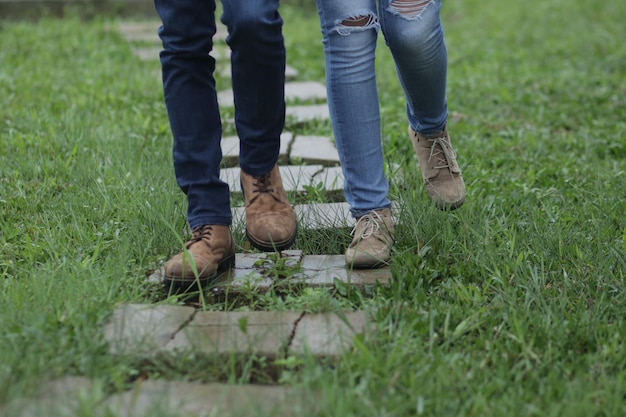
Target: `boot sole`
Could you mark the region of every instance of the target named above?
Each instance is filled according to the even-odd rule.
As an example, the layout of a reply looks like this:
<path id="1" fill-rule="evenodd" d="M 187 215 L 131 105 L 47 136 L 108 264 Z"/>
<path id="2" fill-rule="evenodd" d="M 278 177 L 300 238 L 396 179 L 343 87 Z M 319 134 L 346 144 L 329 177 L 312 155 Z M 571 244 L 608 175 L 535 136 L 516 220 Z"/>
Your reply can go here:
<path id="1" fill-rule="evenodd" d="M 465 202 L 465 197 L 461 200 L 456 202 L 450 203 L 445 202 L 440 200 L 434 200 L 434 203 L 437 208 L 442 211 L 452 211 L 457 209 L 461 207 Z"/>
<path id="2" fill-rule="evenodd" d="M 288 239 L 284 241 L 280 242 L 270 242 L 257 240 L 250 234 L 246 228 L 246 236 L 252 245 L 255 248 L 264 252 L 279 252 L 288 249 L 294 242 L 296 238 L 297 234 L 298 227 L 296 223 L 296 227 L 292 236 Z"/>
<path id="3" fill-rule="evenodd" d="M 179 277 L 171 277 L 163 276 L 163 285 L 175 292 L 183 291 L 196 290 L 204 287 L 212 282 L 222 273 L 234 268 L 235 264 L 235 252 L 233 254 L 223 259 L 218 265 L 216 272 L 210 275 L 192 279 L 188 279 Z"/>
<path id="4" fill-rule="evenodd" d="M 369 263 L 355 263 L 351 264 L 347 262 L 346 261 L 346 266 L 351 269 L 356 270 L 362 270 L 377 269 L 385 267 L 390 265 L 390 261 L 379 261 L 381 262 Z"/>

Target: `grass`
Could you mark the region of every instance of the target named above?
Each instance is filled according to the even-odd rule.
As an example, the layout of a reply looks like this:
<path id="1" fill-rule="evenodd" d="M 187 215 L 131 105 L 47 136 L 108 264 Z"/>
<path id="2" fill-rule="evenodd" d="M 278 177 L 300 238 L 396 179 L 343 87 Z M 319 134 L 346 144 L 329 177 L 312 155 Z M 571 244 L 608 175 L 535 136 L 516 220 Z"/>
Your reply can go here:
<path id="1" fill-rule="evenodd" d="M 324 393 L 319 415 L 370 416 L 436 415 L 441 416 L 625 416 L 626 354 L 626 285 L 626 53 L 623 2 L 535 1 L 521 3 L 449 0 L 444 2 L 443 15 L 450 57 L 449 86 L 450 128 L 468 187 L 468 204 L 453 213 L 442 213 L 427 204 L 406 132 L 403 97 L 389 55 L 381 39 L 377 64 L 386 157 L 399 170 L 391 177 L 393 198 L 402 202 L 391 286 L 360 295 L 318 290 L 287 294 L 251 295 L 249 308 L 314 311 L 364 307 L 374 314 L 379 332 L 339 360 L 329 363 L 304 358 L 271 380 L 285 385 L 318 389 Z M 215 364 L 205 358 L 166 359 L 148 365 L 131 358 L 112 358 L 102 338 L 101 327 L 117 304 L 156 301 L 144 276 L 180 247 L 185 232 L 184 201 L 172 177 L 169 127 L 154 64 L 137 60 L 107 18 L 85 21 L 70 17 L 29 22 L 2 22 L 0 41 L 0 337 L 0 405 L 32 392 L 41 381 L 72 374 L 98 380 L 102 393 L 121 391 L 137 376 L 246 383 L 259 380 L 249 368 Z M 317 17 L 286 4 L 283 12 L 289 64 L 299 70 L 301 80 L 324 81 L 323 61 Z M 304 232 L 295 245 L 308 253 L 341 253 L 347 239 L 343 232 Z M 328 123 L 287 127 L 303 134 L 331 134 Z M 313 201 L 322 200 L 324 192 L 313 192 Z M 159 302 L 181 303 L 175 296 Z"/>

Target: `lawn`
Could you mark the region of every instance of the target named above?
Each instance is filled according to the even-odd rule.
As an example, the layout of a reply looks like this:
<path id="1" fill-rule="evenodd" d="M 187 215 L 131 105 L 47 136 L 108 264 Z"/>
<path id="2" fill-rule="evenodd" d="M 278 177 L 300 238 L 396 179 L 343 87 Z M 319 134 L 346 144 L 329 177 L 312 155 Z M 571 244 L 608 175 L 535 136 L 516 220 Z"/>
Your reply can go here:
<path id="1" fill-rule="evenodd" d="M 26 22 L 0 22 L 0 405 L 33 392 L 41 381 L 71 375 L 88 377 L 99 383 L 93 399 L 124 390 L 138 377 L 207 382 L 268 383 L 320 390 L 320 416 L 626 416 L 626 45 L 626 2 L 567 0 L 513 2 L 445 0 L 442 11 L 449 54 L 449 127 L 469 191 L 466 206 L 451 213 L 439 212 L 427 202 L 406 128 L 404 101 L 388 50 L 380 39 L 377 62 L 385 150 L 393 197 L 401 208 L 392 268 L 393 285 L 358 293 L 336 290 L 314 290 L 280 296 L 251 294 L 243 305 L 203 305 L 207 309 L 367 309 L 376 320 L 376 337 L 359 342 L 353 351 L 334 362 L 295 357 L 275 378 L 259 379 L 258 373 L 216 365 L 194 356 L 150 363 L 109 355 L 101 330 L 112 310 L 121 303 L 184 303 L 180 297 L 164 295 L 145 277 L 179 249 L 185 232 L 185 205 L 171 169 L 171 138 L 161 88 L 154 64 L 138 60 L 116 30 L 114 17 L 83 20 L 73 17 Z M 282 10 L 289 65 L 299 70 L 299 80 L 324 81 L 323 55 L 317 18 L 311 7 L 301 10 L 288 1 Z M 342 231 L 302 231 L 295 245 L 306 253 L 341 254 L 349 237 Z M 331 135 L 329 123 L 286 126 L 297 133 Z M 239 251 L 243 250 L 243 231 L 236 230 Z"/>

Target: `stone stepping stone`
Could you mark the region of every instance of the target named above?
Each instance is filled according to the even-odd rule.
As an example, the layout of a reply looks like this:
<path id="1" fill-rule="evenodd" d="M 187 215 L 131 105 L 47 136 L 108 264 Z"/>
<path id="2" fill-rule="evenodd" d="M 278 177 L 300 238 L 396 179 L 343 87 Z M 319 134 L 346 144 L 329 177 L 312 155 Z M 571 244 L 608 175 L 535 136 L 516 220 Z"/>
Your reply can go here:
<path id="1" fill-rule="evenodd" d="M 311 390 L 281 386 L 259 385 L 242 385 L 215 383 L 204 384 L 189 382 L 158 380 L 138 381 L 127 391 L 107 396 L 99 385 L 90 379 L 79 377 L 65 377 L 43 383 L 35 397 L 26 397 L 13 400 L 0 409 L 0 415 L 8 417 L 34 417 L 51 416 L 76 417 L 85 415 L 85 404 L 89 405 L 89 415 L 96 417 L 150 417 L 155 415 L 177 417 L 202 416 L 211 416 L 216 415 L 229 417 L 250 416 L 282 416 L 307 415 L 315 412 L 320 394 Z"/>
<path id="2" fill-rule="evenodd" d="M 327 96 L 326 86 L 324 84 L 314 81 L 301 81 L 299 82 L 290 82 L 285 84 L 285 97 L 287 101 L 294 101 L 298 100 L 303 101 L 326 100 Z"/>
<path id="3" fill-rule="evenodd" d="M 283 180 L 283 186 L 287 192 L 294 192 L 303 193 L 308 192 L 307 187 L 319 187 L 321 185 L 326 193 L 334 194 L 343 192 L 343 176 L 340 167 L 325 167 L 321 165 L 287 165 L 289 166 L 278 166 Z M 231 193 L 241 193 L 240 176 L 240 167 L 231 167 L 220 169 L 220 178 L 229 185 Z"/>
<path id="4" fill-rule="evenodd" d="M 285 85 L 285 98 L 286 102 L 300 102 L 309 101 L 326 100 L 326 88 L 323 84 L 316 82 L 287 82 Z M 221 107 L 234 107 L 234 96 L 231 88 L 229 89 L 218 92 L 218 101 Z"/>
<path id="5" fill-rule="evenodd" d="M 19 398 L 11 401 L 0 409 L 0 416 L 13 417 L 74 416 L 80 416 L 81 398 L 93 390 L 94 386 L 93 382 L 87 378 L 77 377 L 66 377 L 44 382 L 39 388 L 35 396 L 26 398 Z"/>
<path id="6" fill-rule="evenodd" d="M 327 166 L 334 166 L 340 164 L 339 156 L 334 142 L 331 138 L 323 136 L 303 136 L 297 135 L 290 148 L 289 157 L 290 161 L 298 160 L 308 164 L 319 164 Z"/>
<path id="7" fill-rule="evenodd" d="M 130 43 L 141 42 L 145 42 L 162 43 L 157 32 L 159 28 L 162 24 L 160 20 L 152 20 L 138 21 L 126 20 L 119 23 L 117 29 L 122 36 Z M 228 34 L 225 25 L 217 23 L 217 31 L 213 38 L 213 42 L 224 42 Z"/>
<path id="8" fill-rule="evenodd" d="M 273 289 L 305 286 L 310 287 L 336 287 L 338 281 L 356 288 L 363 288 L 368 286 L 383 285 L 390 285 L 392 281 L 392 274 L 389 267 L 374 269 L 353 270 L 347 267 L 343 255 L 302 255 L 301 251 L 295 250 L 281 251 L 281 261 L 285 263 L 277 268 L 271 256 L 265 253 L 236 253 L 235 268 L 228 272 L 221 274 L 209 290 L 214 297 L 233 296 L 251 291 L 262 293 Z M 160 340 L 167 341 L 172 335 L 171 328 L 175 328 L 180 318 L 159 332 Z M 160 268 L 149 277 L 149 281 L 160 284 L 163 282 L 164 269 Z"/>
<path id="9" fill-rule="evenodd" d="M 348 203 L 344 202 L 336 202 L 334 203 L 322 203 L 294 205 L 294 210 L 297 216 L 299 228 L 317 230 L 339 228 L 353 228 L 356 220 L 352 217 Z M 242 206 L 231 209 L 233 216 L 233 224 L 242 224 L 245 220 L 245 210 Z M 397 202 L 393 202 L 393 214 L 397 224 L 399 221 L 400 208 Z"/>
<path id="10" fill-rule="evenodd" d="M 311 179 L 312 185 L 317 186 L 315 185 L 321 184 L 321 186 L 326 192 L 328 194 L 334 195 L 338 193 L 343 193 L 344 185 L 344 179 L 342 169 L 339 165 L 334 167 L 328 167 L 318 173 Z"/>
<path id="11" fill-rule="evenodd" d="M 285 72 L 285 77 L 287 82 L 296 80 L 299 75 L 299 71 L 290 65 L 286 65 Z M 219 69 L 217 69 L 219 75 L 225 78 L 231 78 L 231 68 L 230 64 L 228 64 L 223 66 Z"/>
<path id="12" fill-rule="evenodd" d="M 222 165 L 225 167 L 234 167 L 239 166 L 240 140 L 238 136 L 223 137 L 221 142 L 222 154 Z M 293 141 L 294 135 L 290 132 L 282 132 L 280 141 L 281 141 L 279 153 L 279 164 L 286 164 L 289 160 L 289 149 Z M 238 175 L 237 177 L 237 183 L 238 181 Z"/>
<path id="13" fill-rule="evenodd" d="M 157 33 L 158 29 L 161 25 L 161 22 L 157 20 L 153 21 L 123 21 L 118 23 L 118 31 L 128 42 L 133 43 L 149 43 L 149 42 L 161 44 L 161 41 Z"/>
<path id="14" fill-rule="evenodd" d="M 226 295 L 233 296 L 253 290 L 260 293 L 275 289 L 306 286 L 314 288 L 319 287 L 336 287 L 338 281 L 347 284 L 352 287 L 361 289 L 366 286 L 385 285 L 391 285 L 392 275 L 389 268 L 353 270 L 346 267 L 344 255 L 308 255 L 303 258 L 299 266 L 301 270 L 288 278 L 272 277 L 276 272 L 269 270 L 262 270 L 262 266 L 254 265 L 247 267 L 238 263 L 233 271 L 229 274 L 224 274 L 219 282 L 210 291 L 216 297 L 222 297 Z M 264 254 L 237 254 L 237 262 L 243 257 L 254 257 L 258 260 L 263 259 Z"/>
<path id="15" fill-rule="evenodd" d="M 159 61 L 159 55 L 163 48 L 159 45 L 160 46 L 138 46 L 132 47 L 132 51 L 134 55 L 142 61 Z M 209 54 L 214 57 L 216 61 L 224 60 L 230 58 L 230 51 L 224 48 L 217 48 L 213 47 L 215 48 Z"/>
<path id="16" fill-rule="evenodd" d="M 299 229 L 307 229 L 316 230 L 338 228 L 351 228 L 355 226 L 355 221 L 350 213 L 349 206 L 346 202 L 338 202 L 336 203 L 322 203 L 294 205 L 294 210 L 297 216 Z M 243 224 L 245 220 L 245 209 L 242 207 L 236 207 L 231 209 L 233 217 L 233 225 Z"/>
<path id="17" fill-rule="evenodd" d="M 286 111 L 286 115 L 289 121 L 287 122 L 299 124 L 318 121 L 326 121 L 330 119 L 328 104 L 320 104 L 318 105 L 297 105 L 287 106 Z"/>
<path id="18" fill-rule="evenodd" d="M 110 397 L 101 406 L 116 417 L 150 417 L 155 415 L 176 417 L 201 416 L 239 417 L 244 416 L 290 416 L 309 415 L 315 412 L 319 395 L 311 391 L 281 386 L 219 384 L 219 383 L 202 384 L 186 382 L 150 381 L 138 382 L 130 391 Z"/>
<path id="19" fill-rule="evenodd" d="M 310 179 L 324 168 L 320 165 L 290 165 L 288 166 L 279 166 L 283 182 L 283 186 L 287 192 L 306 192 L 306 186 L 310 186 Z M 241 193 L 240 176 L 240 168 L 225 168 L 220 171 L 220 178 L 229 185 L 231 193 Z"/>
<path id="20" fill-rule="evenodd" d="M 191 351 L 209 354 L 254 354 L 272 357 L 282 357 L 288 354 L 302 354 L 309 353 L 315 356 L 332 357 L 340 355 L 351 346 L 356 335 L 371 331 L 370 320 L 365 311 L 343 311 L 330 313 L 307 314 L 300 312 L 260 311 L 242 312 L 191 312 L 191 321 L 187 315 L 191 307 L 164 305 L 145 305 L 129 304 L 118 307 L 105 327 L 105 339 L 109 344 L 111 353 L 152 357 L 160 352 Z M 172 321 L 177 321 L 182 326 L 172 335 Z M 163 320 L 171 322 L 164 326 Z"/>
<path id="21" fill-rule="evenodd" d="M 132 52 L 139 60 L 144 61 L 159 61 L 159 55 L 162 49 L 162 46 L 150 46 L 152 47 L 144 46 L 139 47 L 131 47 Z"/>
<path id="22" fill-rule="evenodd" d="M 291 128 L 303 125 L 303 124 L 325 122 L 330 119 L 329 110 L 327 104 L 312 105 L 293 105 L 287 102 L 286 113 L 286 125 Z M 234 120 L 232 117 L 223 119 L 224 124 L 234 125 Z"/>
<path id="23" fill-rule="evenodd" d="M 171 342 L 166 345 L 166 350 L 202 352 L 206 354 L 252 354 L 269 357 L 282 357 L 288 354 L 309 354 L 319 357 L 338 357 L 351 347 L 355 336 L 365 332 L 370 321 L 366 313 L 361 311 L 349 312 L 306 314 L 295 312 L 265 311 L 253 311 L 249 312 L 198 312 L 190 324 L 180 331 Z"/>
<path id="24" fill-rule="evenodd" d="M 344 202 L 337 203 L 307 204 L 294 206 L 299 226 L 304 229 L 310 229 L 315 230 L 337 228 L 352 228 L 355 224 L 355 220 L 351 215 L 348 203 Z"/>
<path id="25" fill-rule="evenodd" d="M 142 356 L 150 355 L 163 347 L 174 338 L 175 334 L 193 318 L 195 311 L 192 307 L 164 305 L 149 305 L 128 304 L 117 307 L 104 329 L 105 339 L 111 342 L 110 350 L 113 354 L 126 352 Z"/>

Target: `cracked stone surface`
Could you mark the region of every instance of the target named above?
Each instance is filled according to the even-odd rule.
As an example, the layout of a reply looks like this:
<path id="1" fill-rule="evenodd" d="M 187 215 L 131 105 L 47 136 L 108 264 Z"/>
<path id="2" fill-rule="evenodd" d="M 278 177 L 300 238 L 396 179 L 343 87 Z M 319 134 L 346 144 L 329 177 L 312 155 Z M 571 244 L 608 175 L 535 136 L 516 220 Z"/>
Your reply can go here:
<path id="1" fill-rule="evenodd" d="M 175 335 L 181 329 L 191 320 L 195 312 L 192 307 L 168 305 L 149 305 L 125 304 L 116 309 L 104 329 L 105 339 L 110 343 L 110 352 L 115 353 L 125 352 L 140 355 L 146 355 L 164 347 Z"/>
<path id="2" fill-rule="evenodd" d="M 225 354 L 229 353 L 254 354 L 273 357 L 281 355 L 285 350 L 288 344 L 296 322 L 301 314 L 296 312 L 258 311 L 251 312 L 198 312 L 190 323 L 177 334 L 172 341 L 165 346 L 167 350 L 191 350 L 208 354 Z"/>
<path id="3" fill-rule="evenodd" d="M 301 354 L 308 353 L 318 356 L 338 356 L 351 346 L 354 336 L 365 332 L 368 321 L 367 313 L 362 311 L 310 314 L 301 312 L 279 311 L 219 312 L 206 311 L 197 312 L 190 307 L 141 305 L 129 304 L 115 310 L 105 332 L 105 339 L 109 342 L 111 353 L 116 354 L 147 355 L 152 356 L 159 352 L 190 351 L 221 355 L 232 353 L 279 357 L 288 354 Z"/>

